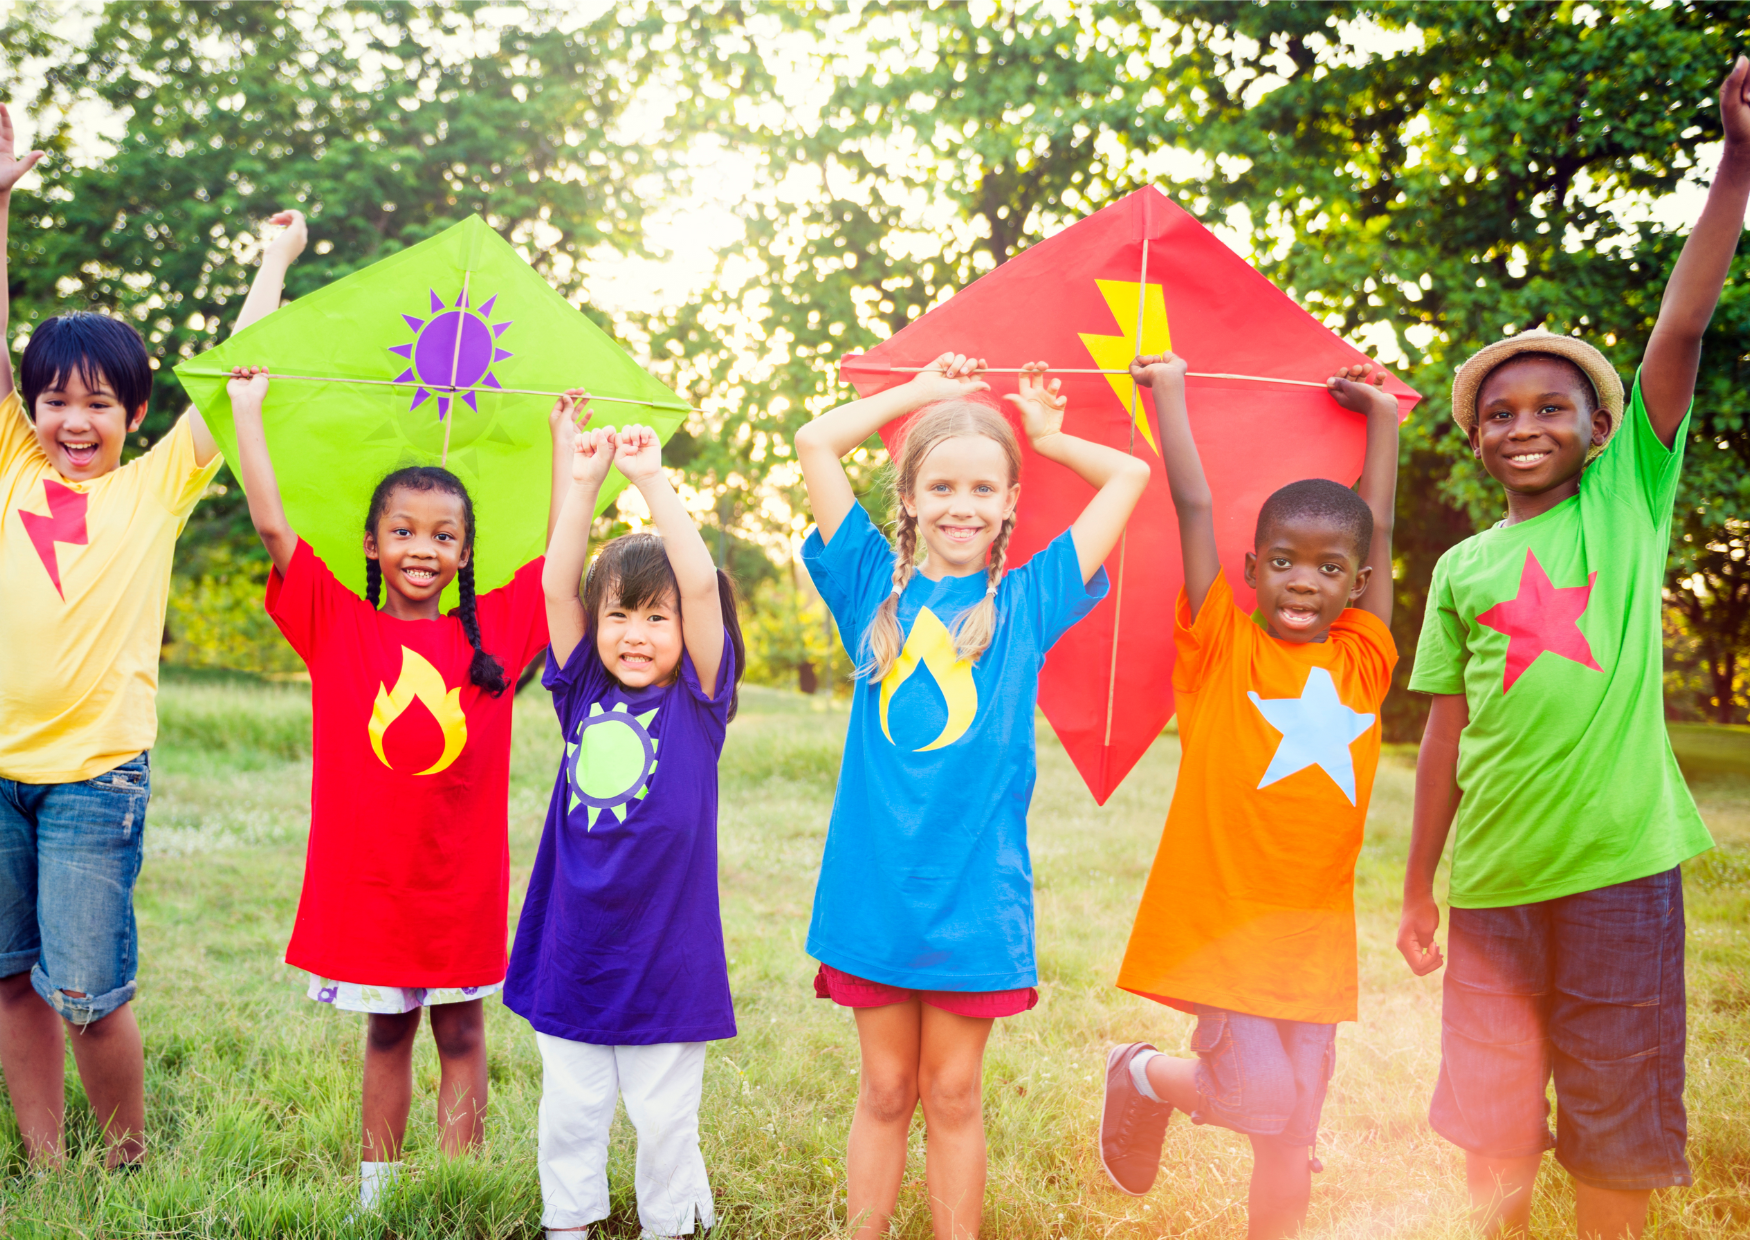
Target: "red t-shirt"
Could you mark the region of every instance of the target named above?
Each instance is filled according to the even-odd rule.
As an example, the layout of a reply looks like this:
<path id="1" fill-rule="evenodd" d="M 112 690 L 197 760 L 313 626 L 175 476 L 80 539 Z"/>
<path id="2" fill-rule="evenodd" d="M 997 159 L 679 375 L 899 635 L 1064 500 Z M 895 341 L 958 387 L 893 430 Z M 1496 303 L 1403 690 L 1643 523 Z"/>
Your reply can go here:
<path id="1" fill-rule="evenodd" d="M 404 621 L 379 612 L 338 582 L 308 544 L 300 541 L 286 575 L 269 574 L 265 608 L 309 668 L 312 682 L 313 748 L 311 819 L 304 884 L 286 962 L 324 977 L 363 984 L 421 987 L 491 985 L 505 977 L 508 882 L 507 799 L 513 692 L 493 697 L 468 680 L 473 651 L 455 613 L 434 620 Z M 539 558 L 520 569 L 511 582 L 476 599 L 483 648 L 500 661 L 510 679 L 548 642 Z"/>

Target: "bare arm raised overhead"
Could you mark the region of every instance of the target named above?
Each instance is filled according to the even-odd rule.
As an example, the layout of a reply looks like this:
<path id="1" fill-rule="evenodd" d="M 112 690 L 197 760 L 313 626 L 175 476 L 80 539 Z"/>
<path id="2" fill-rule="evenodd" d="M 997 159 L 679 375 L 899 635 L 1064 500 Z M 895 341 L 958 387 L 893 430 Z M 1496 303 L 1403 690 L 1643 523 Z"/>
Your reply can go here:
<path id="1" fill-rule="evenodd" d="M 1368 363 L 1346 367 L 1328 381 L 1328 389 L 1340 405 L 1367 416 L 1366 452 L 1358 492 L 1372 514 L 1373 535 L 1362 566 L 1372 568 L 1365 593 L 1351 605 L 1367 610 L 1390 625 L 1394 598 L 1391 551 L 1395 511 L 1399 421 L 1397 400 L 1382 390 L 1386 371 Z"/>
<path id="2" fill-rule="evenodd" d="M 1084 583 L 1090 581 L 1116 545 L 1130 515 L 1148 484 L 1150 473 L 1147 463 L 1115 448 L 1065 433 L 1062 428 L 1068 400 L 1059 394 L 1061 380 L 1047 380 L 1048 364 L 1039 361 L 1022 367 L 1018 394 L 1004 397 L 1021 411 L 1025 430 L 1035 453 L 1066 466 L 1098 490 L 1070 527 Z"/>
<path id="3" fill-rule="evenodd" d="M 589 627 L 579 592 L 588 559 L 590 528 L 599 491 L 615 456 L 614 428 L 585 429 L 577 427 L 562 441 L 570 445 L 569 484 L 562 497 L 550 533 L 542 575 L 550 645 L 556 663 L 565 667 Z M 572 423 L 575 394 L 568 393 L 557 401 L 552 412 L 556 447 L 561 441 L 558 422 Z"/>
<path id="4" fill-rule="evenodd" d="M 7 250 L 9 241 L 9 217 L 11 192 L 16 183 L 44 157 L 44 151 L 29 151 L 21 157 L 15 157 L 15 138 L 10 114 L 6 106 L 0 103 L 0 348 L 7 350 L 7 364 L 0 373 L 0 399 L 15 391 L 10 358 L 9 304 L 10 290 Z"/>
<path id="5" fill-rule="evenodd" d="M 647 501 L 678 586 L 683 643 L 708 697 L 717 697 L 724 644 L 724 624 L 715 563 L 695 524 L 662 470 L 658 438 L 652 427 L 635 425 L 623 429 L 616 438 L 615 464 Z"/>
<path id="6" fill-rule="evenodd" d="M 1666 287 L 1659 314 L 1640 367 L 1642 397 L 1654 431 L 1668 448 L 1673 444 L 1676 432 L 1693 398 L 1703 335 L 1714 312 L 1744 226 L 1746 205 L 1750 197 L 1750 62 L 1741 55 L 1720 89 L 1720 113 L 1725 138 L 1724 149 L 1703 210 L 1683 248 Z"/>
<path id="7" fill-rule="evenodd" d="M 829 542 L 857 500 L 840 461 L 888 423 L 936 401 L 988 390 L 989 385 L 980 378 L 984 361 L 946 352 L 906 383 L 835 408 L 799 429 L 794 441 L 810 505 L 823 541 Z"/>
<path id="8" fill-rule="evenodd" d="M 1161 438 L 1162 455 L 1179 524 L 1184 586 L 1191 614 L 1195 618 L 1221 570 L 1214 529 L 1212 495 L 1190 427 L 1185 395 L 1186 361 L 1173 353 L 1136 358 L 1130 365 L 1131 379 L 1148 390 L 1155 407 Z"/>

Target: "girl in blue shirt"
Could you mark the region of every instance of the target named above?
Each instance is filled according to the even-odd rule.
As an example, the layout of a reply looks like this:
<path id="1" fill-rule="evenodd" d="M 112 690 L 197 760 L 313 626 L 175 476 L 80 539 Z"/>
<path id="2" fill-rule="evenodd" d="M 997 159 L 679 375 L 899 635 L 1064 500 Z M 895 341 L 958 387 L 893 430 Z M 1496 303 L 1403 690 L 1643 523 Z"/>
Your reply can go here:
<path id="1" fill-rule="evenodd" d="M 1070 469 L 1098 490 L 1072 527 L 1017 569 L 1005 571 L 1020 489 L 1021 447 L 1007 418 L 982 399 L 984 361 L 946 353 L 908 383 L 833 410 L 802 429 L 794 440 L 817 526 L 803 548 L 805 562 L 859 666 L 852 714 L 815 901 L 807 950 L 821 962 L 816 993 L 855 1010 L 863 1064 L 847 1159 L 848 1217 L 860 1239 L 885 1235 L 903 1174 L 910 1121 L 921 1098 L 928 1137 L 927 1186 L 937 1240 L 978 1235 L 986 1167 L 981 1100 L 982 1056 L 993 1018 L 1025 1011 L 1036 1000 L 1031 870 L 1024 825 L 1035 779 L 1034 715 L 1039 671 L 1049 647 L 1107 593 L 1103 568 L 1151 474 L 1146 462 L 1062 431 L 1066 402 L 1040 362 L 1024 367 L 1014 404 L 1035 453 Z M 890 545 L 858 504 L 840 461 L 887 423 L 909 417 L 894 462 L 895 545 Z"/>

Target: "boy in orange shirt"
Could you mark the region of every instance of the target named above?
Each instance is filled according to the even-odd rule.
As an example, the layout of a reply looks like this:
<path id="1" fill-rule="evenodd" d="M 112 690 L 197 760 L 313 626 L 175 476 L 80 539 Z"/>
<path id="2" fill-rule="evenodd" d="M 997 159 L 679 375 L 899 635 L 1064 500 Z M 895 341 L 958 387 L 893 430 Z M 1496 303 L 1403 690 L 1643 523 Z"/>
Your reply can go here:
<path id="1" fill-rule="evenodd" d="M 1302 1226 L 1310 1198 L 1311 1149 L 1334 1057 L 1335 1022 L 1356 1019 L 1356 938 L 1351 888 L 1381 739 L 1377 716 L 1397 658 L 1389 627 L 1392 602 L 1390 544 L 1397 459 L 1398 403 L 1381 389 L 1385 375 L 1370 365 L 1351 366 L 1328 381 L 1334 399 L 1368 418 L 1367 451 L 1358 492 L 1323 478 L 1292 483 L 1264 501 L 1245 575 L 1258 603 L 1252 616 L 1239 610 L 1219 566 L 1211 496 L 1186 414 L 1183 360 L 1170 354 L 1133 361 L 1131 377 L 1151 390 L 1160 426 L 1164 461 L 1179 522 L 1185 586 L 1177 608 L 1175 685 L 1182 755 L 1174 797 L 1117 985 L 1197 1016 L 1192 1059 L 1166 1056 L 1144 1042 L 1115 1047 L 1108 1058 L 1101 1140 L 1102 1163 L 1120 1190 L 1141 1196 L 1156 1178 L 1166 1123 L 1173 1110 L 1249 1135 L 1254 1150 L 1247 1235 L 1254 1240 L 1293 1234 Z"/>

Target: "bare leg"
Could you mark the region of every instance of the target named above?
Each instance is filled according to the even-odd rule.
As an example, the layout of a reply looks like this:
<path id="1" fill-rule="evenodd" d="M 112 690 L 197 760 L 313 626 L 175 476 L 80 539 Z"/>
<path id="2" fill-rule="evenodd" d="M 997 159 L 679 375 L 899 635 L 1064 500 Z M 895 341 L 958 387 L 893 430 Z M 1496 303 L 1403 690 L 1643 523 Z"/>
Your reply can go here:
<path id="1" fill-rule="evenodd" d="M 362 1106 L 362 1139 L 361 1162 L 399 1162 L 407 1125 L 412 1093 L 412 1055 L 419 1022 L 419 1009 L 400 1015 L 371 1014 L 368 1019 Z"/>
<path id="2" fill-rule="evenodd" d="M 935 1240 L 976 1240 L 980 1228 L 987 1167 L 985 1134 L 982 1119 L 982 1059 L 993 1020 L 965 1017 L 925 1005 L 922 1009 L 918 1083 L 926 1124 L 926 1174 Z"/>
<path id="3" fill-rule="evenodd" d="M 1146 1063 L 1146 1073 L 1155 1095 L 1188 1116 L 1198 1108 L 1199 1100 L 1194 1081 L 1194 1073 L 1199 1061 L 1193 1058 L 1180 1058 L 1162 1054 L 1151 1057 Z"/>
<path id="4" fill-rule="evenodd" d="M 859 1095 L 851 1128 L 847 1158 L 847 1221 L 855 1227 L 854 1240 L 872 1240 L 886 1235 L 904 1172 L 910 1123 L 918 1102 L 918 1068 L 922 1005 L 916 999 L 883 1007 L 855 1009 L 861 1056 Z"/>
<path id="5" fill-rule="evenodd" d="M 1587 1185 L 1575 1180 L 1578 1236 L 1583 1240 L 1639 1240 L 1643 1233 L 1651 1194 L 1650 1190 L 1608 1190 Z"/>
<path id="6" fill-rule="evenodd" d="M 80 1077 L 95 1116 L 101 1121 L 107 1146 L 106 1167 L 138 1162 L 144 1158 L 144 1065 L 141 1035 L 130 1003 L 124 1004 L 109 1015 L 85 1025 L 66 1023 L 66 1029 Z M 79 993 L 68 991 L 71 997 L 85 997 Z"/>
<path id="7" fill-rule="evenodd" d="M 1534 1187 L 1542 1159 L 1541 1154 L 1516 1159 L 1495 1159 L 1466 1151 L 1466 1177 L 1472 1205 L 1472 1223 L 1488 1237 L 1523 1237 L 1527 1235 Z"/>
<path id="8" fill-rule="evenodd" d="M 488 1069 L 484 1033 L 483 1001 L 477 999 L 460 1003 L 436 1005 L 430 1009 L 431 1030 L 438 1049 L 441 1070 L 438 1110 L 441 1131 L 440 1146 L 447 1155 L 455 1156 L 476 1147 L 482 1141 L 488 1090 Z"/>
<path id="9" fill-rule="evenodd" d="M 30 1163 L 34 1165 L 58 1165 L 63 1161 L 62 1134 L 64 1118 L 64 1049 L 62 1019 L 33 989 L 28 971 L 0 979 L 0 1065 Z"/>
<path id="10" fill-rule="evenodd" d="M 1248 1240 L 1276 1240 L 1298 1234 L 1304 1223 L 1310 1199 L 1311 1185 L 1308 1147 L 1286 1143 L 1276 1138 L 1254 1136 L 1250 1138 L 1254 1161 L 1248 1196 Z"/>

